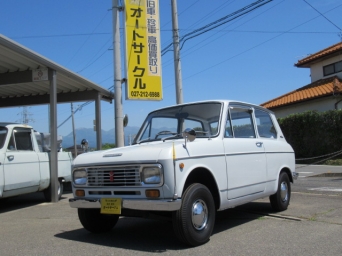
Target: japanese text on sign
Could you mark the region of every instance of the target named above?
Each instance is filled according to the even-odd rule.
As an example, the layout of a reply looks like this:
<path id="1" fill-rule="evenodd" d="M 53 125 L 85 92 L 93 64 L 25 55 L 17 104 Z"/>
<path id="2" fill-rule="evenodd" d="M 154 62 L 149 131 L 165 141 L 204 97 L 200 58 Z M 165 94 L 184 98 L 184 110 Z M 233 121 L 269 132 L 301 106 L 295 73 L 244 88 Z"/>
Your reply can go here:
<path id="1" fill-rule="evenodd" d="M 158 0 L 126 0 L 125 12 L 126 16 L 126 56 L 127 84 L 126 97 L 127 99 L 150 100 L 162 100 L 161 66 L 160 43 L 159 18 L 159 11 Z"/>

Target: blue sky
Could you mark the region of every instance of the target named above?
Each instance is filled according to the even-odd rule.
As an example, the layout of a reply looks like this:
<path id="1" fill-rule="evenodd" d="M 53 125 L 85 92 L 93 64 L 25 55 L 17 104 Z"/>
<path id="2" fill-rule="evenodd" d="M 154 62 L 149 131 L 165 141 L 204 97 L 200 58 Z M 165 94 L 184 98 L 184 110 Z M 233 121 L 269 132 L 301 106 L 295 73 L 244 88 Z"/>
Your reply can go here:
<path id="1" fill-rule="evenodd" d="M 187 41 L 181 51 L 181 61 L 183 84 L 183 97 L 185 102 L 213 99 L 231 99 L 260 104 L 281 95 L 310 83 L 309 69 L 293 67 L 295 63 L 308 55 L 341 41 L 340 35 L 342 4 L 340 0 L 274 0 L 247 14 L 206 33 Z M 51 60 L 106 88 L 113 87 L 113 68 L 111 0 L 61 0 L 57 1 L 47 0 L 0 0 L 0 33 Z M 181 36 L 230 14 L 257 0 L 187 0 L 178 2 L 178 22 Z M 163 101 L 129 101 L 124 98 L 125 90 L 123 86 L 123 112 L 129 116 L 129 126 L 140 126 L 147 114 L 154 109 L 176 104 L 173 52 L 169 52 L 162 56 Z M 163 49 L 172 41 L 171 0 L 160 0 L 161 48 Z M 28 123 L 42 133 L 48 131 L 48 106 L 34 106 L 27 109 L 33 122 Z M 95 115 L 94 103 L 90 103 L 75 114 L 75 128 L 92 128 Z M 102 102 L 102 129 L 107 130 L 114 128 L 114 104 Z M 23 108 L 0 108 L 1 121 L 18 121 Z M 70 104 L 59 104 L 57 112 L 59 125 L 70 116 Z M 58 129 L 58 134 L 65 136 L 72 131 L 71 119 Z M 83 103 L 74 103 L 75 108 Z M 320 15 L 317 10 L 325 16 Z"/>

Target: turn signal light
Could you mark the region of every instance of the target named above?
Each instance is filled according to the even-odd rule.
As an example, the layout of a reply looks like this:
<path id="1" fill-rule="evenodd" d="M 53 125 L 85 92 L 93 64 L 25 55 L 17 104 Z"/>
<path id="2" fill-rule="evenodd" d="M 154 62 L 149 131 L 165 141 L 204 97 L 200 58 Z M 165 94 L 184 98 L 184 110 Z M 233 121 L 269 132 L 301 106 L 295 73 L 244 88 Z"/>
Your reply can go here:
<path id="1" fill-rule="evenodd" d="M 160 196 L 160 191 L 158 190 L 146 190 L 145 193 L 146 197 L 153 198 L 159 198 Z"/>
<path id="2" fill-rule="evenodd" d="M 83 190 L 76 190 L 75 193 L 76 196 L 80 197 L 84 197 L 85 195 L 85 191 Z"/>

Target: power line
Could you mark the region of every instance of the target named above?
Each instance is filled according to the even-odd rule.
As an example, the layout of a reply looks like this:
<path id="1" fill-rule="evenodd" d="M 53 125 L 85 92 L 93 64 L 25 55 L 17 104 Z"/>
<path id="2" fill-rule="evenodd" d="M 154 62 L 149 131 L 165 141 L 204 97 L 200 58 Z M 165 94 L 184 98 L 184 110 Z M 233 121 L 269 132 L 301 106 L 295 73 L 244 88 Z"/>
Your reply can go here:
<path id="1" fill-rule="evenodd" d="M 183 47 L 186 41 L 192 38 L 196 37 L 200 35 L 216 28 L 248 13 L 272 1 L 273 0 L 259 0 L 238 10 L 221 18 L 202 27 L 191 32 L 186 34 L 187 35 L 182 36 L 179 42 L 183 42 L 182 43 L 181 49 Z M 162 56 L 167 52 L 172 50 L 169 50 L 173 44 L 174 43 L 171 43 L 161 51 Z"/>
<path id="2" fill-rule="evenodd" d="M 312 6 L 312 5 L 305 0 L 302 0 L 306 3 L 317 12 L 329 22 L 341 31 L 342 31 L 342 29 L 339 27 L 325 16 L 325 15 Z"/>
<path id="3" fill-rule="evenodd" d="M 283 35 L 284 34 L 288 33 L 293 30 L 315 19 L 321 16 L 317 16 L 313 18 L 296 26 L 273 37 L 250 48 L 224 60 L 220 62 L 215 64 L 210 67 L 200 71 L 185 78 L 182 80 L 185 80 L 202 73 L 217 66 L 234 58 L 252 50 L 262 45 L 279 37 Z M 341 6 L 342 6 L 342 4 L 339 5 L 331 9 L 324 13 L 327 13 Z"/>
<path id="4" fill-rule="evenodd" d="M 70 59 L 67 64 L 70 63 L 70 62 L 79 52 L 84 46 L 86 44 L 90 37 L 90 35 L 89 35 L 86 40 L 85 40 L 81 46 L 82 47 L 79 47 L 75 53 Z M 101 20 L 98 24 L 93 30 L 92 33 L 94 33 L 99 26 L 103 21 L 107 15 L 108 13 L 107 11 Z"/>
<path id="5" fill-rule="evenodd" d="M 26 36 L 15 36 L 11 38 L 16 39 L 21 39 L 38 38 L 47 38 L 62 37 L 66 37 L 83 36 L 104 35 L 108 35 L 112 33 L 102 32 L 98 32 L 100 33 L 83 33 L 65 34 L 48 35 L 44 35 Z"/>
<path id="6" fill-rule="evenodd" d="M 83 71 L 89 67 L 93 64 L 99 59 L 106 53 L 108 52 L 108 47 L 103 53 L 94 60 L 90 60 L 82 69 L 77 72 L 78 73 L 82 72 Z M 103 47 L 101 47 L 101 49 L 93 56 L 96 56 L 107 43 L 108 45 L 108 41 L 109 41 L 112 39 L 110 38 L 111 39 L 107 40 Z"/>
<path id="7" fill-rule="evenodd" d="M 236 1 L 237 0 L 233 0 L 229 1 L 226 1 L 222 4 L 217 7 L 210 12 L 203 16 L 197 21 L 193 24 L 189 26 L 187 30 L 191 30 L 191 28 L 206 20 L 211 17 L 213 13 L 217 12 L 217 10 L 221 10 L 228 5 L 229 5 Z M 195 3 L 189 6 L 179 13 L 178 16 L 179 17 L 189 9 L 196 4 L 200 2 L 198 1 L 195 2 Z M 172 38 L 171 39 L 166 41 L 163 45 L 167 45 L 171 42 L 173 41 Z M 163 27 L 168 24 L 172 22 L 170 21 L 163 25 Z M 161 29 L 161 31 L 167 31 L 162 29 Z M 183 31 L 186 29 L 182 29 Z"/>
<path id="8" fill-rule="evenodd" d="M 82 110 L 82 108 L 92 103 L 94 101 L 88 101 L 90 102 L 86 102 L 79 106 L 78 106 L 74 112 L 74 115 L 77 111 Z M 62 122 L 59 126 L 56 127 L 59 128 L 69 120 L 73 117 L 72 116 L 71 114 L 67 119 Z"/>

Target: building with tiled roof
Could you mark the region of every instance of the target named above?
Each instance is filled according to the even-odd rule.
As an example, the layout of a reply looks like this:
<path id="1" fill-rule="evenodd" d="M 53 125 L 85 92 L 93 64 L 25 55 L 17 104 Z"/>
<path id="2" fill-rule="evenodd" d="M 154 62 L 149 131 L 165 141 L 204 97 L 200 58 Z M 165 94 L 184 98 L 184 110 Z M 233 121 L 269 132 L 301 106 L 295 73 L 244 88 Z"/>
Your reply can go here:
<path id="1" fill-rule="evenodd" d="M 342 109 L 342 42 L 329 47 L 298 61 L 295 65 L 296 67 L 305 68 L 310 68 L 311 83 L 293 91 L 292 91 L 262 104 L 260 105 L 274 111 L 277 117 L 284 117 L 290 114 L 299 113 L 310 110 L 320 111 L 319 112 L 336 109 Z"/>

